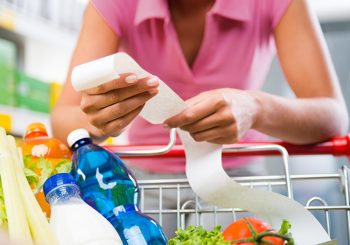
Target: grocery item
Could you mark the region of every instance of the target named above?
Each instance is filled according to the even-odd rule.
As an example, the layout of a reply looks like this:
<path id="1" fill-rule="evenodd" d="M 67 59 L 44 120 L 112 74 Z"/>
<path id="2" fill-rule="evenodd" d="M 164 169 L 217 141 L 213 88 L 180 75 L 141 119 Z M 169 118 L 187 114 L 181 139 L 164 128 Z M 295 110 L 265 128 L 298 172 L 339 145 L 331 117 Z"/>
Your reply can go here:
<path id="1" fill-rule="evenodd" d="M 99 213 L 88 205 L 81 199 L 79 189 L 71 175 L 67 173 L 62 173 L 51 176 L 44 184 L 44 191 L 47 201 L 51 204 L 52 211 L 50 223 L 60 245 L 81 245 L 85 244 L 92 245 L 121 245 L 122 243 L 118 234 L 110 223 Z"/>
<path id="2" fill-rule="evenodd" d="M 294 241 L 289 231 L 291 226 L 287 220 L 283 220 L 280 230 L 278 232 L 272 229 L 270 225 L 263 221 L 255 218 L 248 217 L 239 219 L 231 224 L 222 233 L 221 226 L 216 226 L 210 231 L 205 229 L 201 226 L 189 226 L 185 229 L 179 228 L 176 232 L 176 236 L 169 241 L 168 245 L 178 245 L 182 244 L 191 245 L 203 244 L 212 245 L 283 245 L 295 245 Z"/>
<path id="3" fill-rule="evenodd" d="M 184 230 L 180 228 L 176 231 L 176 236 L 170 240 L 169 241 L 168 245 L 182 245 L 180 244 L 193 245 L 203 244 L 210 245 L 231 245 L 231 242 L 224 240 L 224 238 L 223 233 L 219 230 L 221 230 L 221 226 L 217 226 L 212 229 L 214 230 L 209 231 L 205 229 L 201 226 L 195 227 L 197 226 L 189 226 Z"/>
<path id="4" fill-rule="evenodd" d="M 271 226 L 265 222 L 261 220 L 256 218 L 249 217 L 247 218 L 243 218 L 236 221 L 231 224 L 225 229 L 223 233 L 225 240 L 231 241 L 233 245 L 237 244 L 242 245 L 252 245 L 257 244 L 266 245 L 270 244 L 277 245 L 281 245 L 285 244 L 290 245 L 294 245 L 294 241 L 289 231 L 291 226 L 287 220 L 283 220 L 281 227 L 279 231 L 273 230 Z"/>
<path id="5" fill-rule="evenodd" d="M 118 232 L 124 244 L 135 245 L 159 245 L 166 244 L 167 240 L 160 226 L 153 220 L 149 217 L 141 213 L 138 208 L 139 192 L 138 186 L 135 179 L 125 166 L 121 159 L 114 154 L 97 145 L 93 144 L 87 131 L 83 129 L 78 129 L 70 133 L 67 140 L 73 152 L 72 163 L 73 161 L 72 174 L 81 190 L 84 201 L 94 208 L 110 221 Z"/>
<path id="6" fill-rule="evenodd" d="M 16 76 L 15 71 L 17 59 L 16 58 L 17 52 L 16 45 L 14 42 L 0 38 L 0 104 L 2 105 L 15 106 L 16 81 Z M 1 119 L 0 124 L 1 126 Z"/>
<path id="7" fill-rule="evenodd" d="M 0 127 L 0 157 L 1 183 L 3 191 L 3 196 L 5 207 L 7 223 L 7 228 L 11 241 L 16 242 L 19 244 L 32 244 L 32 240 L 37 244 L 49 244 L 56 245 L 56 239 L 41 209 L 37 202 L 24 174 L 23 167 L 14 137 L 10 136 L 6 136 L 5 130 Z"/>
<path id="8" fill-rule="evenodd" d="M 2 132 L 1 131 L 0 144 L 0 160 L 1 178 L 2 186 L 4 197 L 4 202 L 7 216 L 8 230 L 11 240 L 19 242 L 31 241 L 29 226 L 27 221 L 21 194 L 18 190 L 19 190 L 19 185 L 17 181 L 15 166 L 13 157 L 10 153 L 10 148 L 8 144 L 7 136 L 3 128 L 0 128 Z"/>
<path id="9" fill-rule="evenodd" d="M 51 94 L 50 87 L 51 87 L 50 83 L 46 82 L 30 76 L 23 71 L 17 70 L 16 73 L 16 107 L 25 108 L 34 111 L 44 113 L 50 113 L 50 98 Z"/>
<path id="10" fill-rule="evenodd" d="M 48 136 L 45 125 L 41 123 L 37 122 L 28 125 L 26 131 L 23 141 L 21 145 L 27 179 L 30 184 L 43 211 L 46 212 L 49 218 L 50 212 L 50 208 L 46 201 L 42 190 L 42 186 L 46 179 L 53 174 L 64 172 L 70 172 L 71 166 L 71 153 L 68 147 L 63 143 L 57 139 Z"/>

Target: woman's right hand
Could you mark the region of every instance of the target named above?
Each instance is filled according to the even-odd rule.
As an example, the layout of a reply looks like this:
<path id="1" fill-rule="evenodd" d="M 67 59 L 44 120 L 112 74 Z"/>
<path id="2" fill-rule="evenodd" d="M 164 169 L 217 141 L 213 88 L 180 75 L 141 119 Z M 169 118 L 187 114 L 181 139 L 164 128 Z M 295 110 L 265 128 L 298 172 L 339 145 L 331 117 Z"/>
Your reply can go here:
<path id="1" fill-rule="evenodd" d="M 82 94 L 80 106 L 82 110 L 87 116 L 89 123 L 95 127 L 91 131 L 92 136 L 97 139 L 103 139 L 110 136 L 118 136 L 126 126 L 130 124 L 133 120 L 140 112 L 147 101 L 158 93 L 158 89 L 159 81 L 157 77 L 151 77 L 139 79 L 133 74 L 122 74 L 119 78 L 99 86 L 82 91 Z"/>

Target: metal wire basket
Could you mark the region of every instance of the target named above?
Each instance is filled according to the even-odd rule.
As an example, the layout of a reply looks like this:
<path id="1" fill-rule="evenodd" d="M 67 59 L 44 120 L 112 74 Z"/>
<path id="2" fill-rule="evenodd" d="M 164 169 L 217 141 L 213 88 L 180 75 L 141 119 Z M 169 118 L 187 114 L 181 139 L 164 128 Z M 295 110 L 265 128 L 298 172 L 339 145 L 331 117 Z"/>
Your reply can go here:
<path id="1" fill-rule="evenodd" d="M 244 142 L 226 147 L 223 151 L 223 155 L 232 156 L 275 155 L 281 154 L 284 166 L 284 173 L 280 175 L 262 176 L 252 176 L 232 177 L 235 181 L 250 188 L 257 188 L 283 194 L 299 202 L 312 212 L 330 235 L 332 239 L 338 240 L 338 244 L 350 244 L 350 216 L 349 183 L 349 170 L 348 166 L 342 166 L 337 173 L 321 174 L 308 174 L 290 175 L 289 170 L 288 153 L 292 155 L 319 155 L 350 156 L 350 135 L 343 137 L 338 137 L 320 144 L 304 146 L 298 146 L 280 142 Z M 244 216 L 254 215 L 243 210 L 237 209 L 218 208 L 205 202 L 193 193 L 187 179 L 156 179 L 154 180 L 138 180 L 141 199 L 140 205 L 141 211 L 153 217 L 162 225 L 170 221 L 174 224 L 172 234 L 179 227 L 184 228 L 189 225 L 201 225 L 209 229 L 219 224 L 224 225 Z M 182 146 L 175 144 L 175 132 L 172 130 L 168 146 L 106 146 L 106 148 L 114 152 L 123 158 L 153 158 L 184 157 L 184 150 Z M 173 197 L 171 206 L 166 204 L 165 197 Z M 148 199 L 151 195 L 155 202 L 148 203 Z"/>

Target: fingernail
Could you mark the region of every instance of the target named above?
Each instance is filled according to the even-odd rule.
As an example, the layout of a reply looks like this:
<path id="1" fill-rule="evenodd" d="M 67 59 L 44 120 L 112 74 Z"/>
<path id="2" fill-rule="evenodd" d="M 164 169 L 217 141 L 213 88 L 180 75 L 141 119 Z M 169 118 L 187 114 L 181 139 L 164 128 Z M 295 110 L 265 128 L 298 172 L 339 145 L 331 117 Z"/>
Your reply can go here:
<path id="1" fill-rule="evenodd" d="M 137 80 L 137 76 L 133 75 L 130 75 L 126 77 L 125 80 L 127 83 L 131 84 L 135 83 L 138 79 Z"/>
<path id="2" fill-rule="evenodd" d="M 168 124 L 164 123 L 163 126 L 164 128 L 169 129 L 170 128 Z"/>
<path id="3" fill-rule="evenodd" d="M 147 83 L 148 86 L 153 86 L 158 85 L 159 81 L 158 78 L 152 78 L 148 80 Z"/>

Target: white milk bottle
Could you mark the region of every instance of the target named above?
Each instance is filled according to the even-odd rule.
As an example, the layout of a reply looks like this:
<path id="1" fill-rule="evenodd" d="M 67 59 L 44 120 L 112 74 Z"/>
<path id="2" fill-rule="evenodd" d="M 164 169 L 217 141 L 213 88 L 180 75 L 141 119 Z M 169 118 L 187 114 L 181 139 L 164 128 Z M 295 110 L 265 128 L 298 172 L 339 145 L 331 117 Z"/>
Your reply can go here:
<path id="1" fill-rule="evenodd" d="M 60 245 L 121 245 L 123 244 L 117 232 L 111 224 L 100 214 L 81 199 L 79 188 L 70 174 L 64 173 L 51 176 L 44 184 L 44 191 L 47 201 L 51 207 L 51 212 L 50 223 Z"/>

